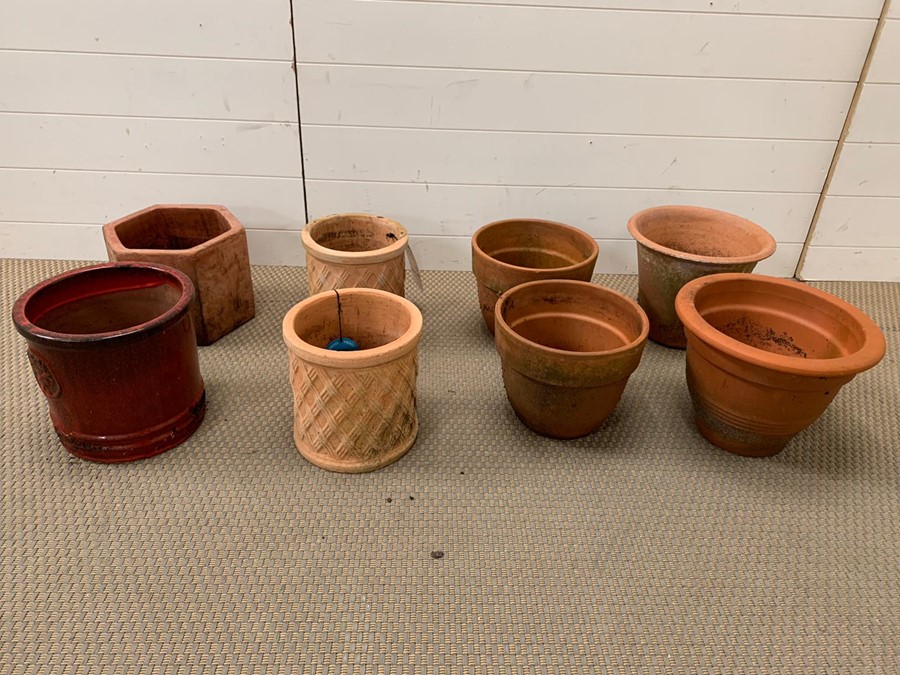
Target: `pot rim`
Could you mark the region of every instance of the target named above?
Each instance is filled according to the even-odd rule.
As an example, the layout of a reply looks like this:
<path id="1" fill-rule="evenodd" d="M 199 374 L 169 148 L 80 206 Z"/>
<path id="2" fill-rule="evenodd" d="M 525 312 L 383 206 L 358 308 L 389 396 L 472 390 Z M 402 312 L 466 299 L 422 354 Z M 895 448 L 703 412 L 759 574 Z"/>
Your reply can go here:
<path id="1" fill-rule="evenodd" d="M 212 204 L 155 204 L 105 224 L 102 229 L 107 243 L 122 252 L 134 253 L 150 256 L 157 256 L 164 255 L 179 258 L 193 258 L 197 253 L 218 245 L 226 238 L 233 237 L 245 229 L 237 219 L 225 206 Z M 191 210 L 205 210 L 218 212 L 225 220 L 228 226 L 225 231 L 189 248 L 172 249 L 166 248 L 128 247 L 121 242 L 117 229 L 122 223 L 156 210 L 174 211 Z"/>
<path id="2" fill-rule="evenodd" d="M 417 306 L 405 298 L 390 292 L 371 288 L 346 288 L 339 291 L 342 298 L 357 296 L 379 296 L 405 308 L 410 318 L 410 326 L 402 335 L 387 344 L 369 349 L 354 351 L 335 351 L 315 346 L 300 339 L 293 329 L 294 320 L 299 313 L 323 301 L 328 297 L 334 298 L 334 291 L 330 290 L 315 294 L 291 307 L 285 315 L 282 322 L 282 337 L 289 350 L 303 360 L 319 365 L 342 369 L 354 369 L 372 367 L 393 361 L 416 347 L 423 329 L 423 317 Z"/>
<path id="3" fill-rule="evenodd" d="M 374 214 L 364 213 L 340 213 L 323 216 L 308 222 L 301 232 L 301 240 L 306 251 L 322 261 L 353 265 L 363 265 L 383 262 L 403 254 L 409 240 L 409 234 L 406 228 L 392 219 Z M 329 221 L 350 218 L 362 219 L 373 222 L 379 221 L 388 223 L 399 230 L 400 234 L 396 241 L 384 247 L 370 251 L 340 251 L 326 247 L 315 241 L 311 233 L 314 228 Z"/>
<path id="4" fill-rule="evenodd" d="M 836 377 L 856 374 L 875 366 L 885 355 L 886 343 L 881 329 L 868 315 L 851 304 L 831 294 L 794 280 L 747 273 L 720 273 L 697 278 L 684 285 L 677 295 L 675 303 L 677 313 L 685 327 L 688 338 L 693 337 L 739 360 L 767 369 L 788 374 L 816 377 Z M 705 320 L 695 306 L 695 298 L 703 288 L 720 283 L 737 280 L 748 281 L 756 285 L 791 289 L 846 312 L 859 327 L 863 344 L 854 352 L 846 356 L 827 359 L 806 359 L 777 354 L 753 347 L 728 336 L 717 329 Z"/>
<path id="5" fill-rule="evenodd" d="M 630 217 L 627 224 L 628 231 L 638 243 L 659 253 L 672 257 L 688 261 L 710 264 L 730 264 L 755 263 L 770 257 L 776 251 L 777 243 L 773 236 L 761 226 L 741 216 L 712 208 L 689 205 L 660 205 L 641 210 Z M 751 255 L 727 257 L 723 256 L 706 256 L 686 252 L 664 246 L 646 237 L 638 228 L 640 221 L 663 210 L 679 210 L 686 213 L 699 212 L 722 219 L 742 229 L 757 238 L 761 245 L 760 251 Z"/>
<path id="6" fill-rule="evenodd" d="M 27 340 L 48 346 L 65 347 L 80 347 L 105 346 L 112 342 L 124 342 L 149 336 L 160 332 L 180 320 L 189 310 L 195 295 L 194 285 L 186 274 L 172 267 L 158 263 L 142 262 L 108 262 L 77 268 L 46 279 L 28 289 L 14 303 L 12 315 L 16 329 Z M 132 269 L 149 270 L 178 281 L 181 288 L 181 295 L 174 305 L 161 314 L 146 322 L 119 330 L 97 333 L 63 333 L 39 327 L 28 319 L 26 312 L 27 305 L 37 294 L 52 286 L 66 282 L 73 278 L 86 275 L 101 274 L 107 271 L 126 270 Z M 126 284 L 121 288 L 104 289 L 102 293 L 135 288 Z"/>
<path id="7" fill-rule="evenodd" d="M 495 324 L 501 328 L 507 338 L 524 348 L 557 355 L 584 358 L 604 356 L 612 356 L 632 350 L 646 341 L 649 333 L 650 323 L 645 312 L 636 301 L 622 293 L 601 285 L 584 281 L 564 279 L 548 279 L 528 282 L 515 286 L 502 294 L 495 305 Z M 638 337 L 622 346 L 611 350 L 583 352 L 560 349 L 546 346 L 525 338 L 515 331 L 504 319 L 501 309 L 501 303 L 522 289 L 527 289 L 540 285 L 558 285 L 588 287 L 595 293 L 614 296 L 624 301 L 641 319 L 641 331 Z"/>
<path id="8" fill-rule="evenodd" d="M 474 253 L 483 260 L 504 269 L 529 272 L 540 271 L 557 274 L 570 272 L 589 264 L 594 264 L 599 254 L 599 246 L 596 240 L 586 232 L 576 227 L 556 221 L 532 218 L 508 218 L 491 222 L 482 226 L 472 235 L 471 242 Z M 516 222 L 539 223 L 566 231 L 589 243 L 592 252 L 584 259 L 571 265 L 553 268 L 538 268 L 521 266 L 503 262 L 491 256 L 481 249 L 478 243 L 479 236 L 488 229 Z"/>

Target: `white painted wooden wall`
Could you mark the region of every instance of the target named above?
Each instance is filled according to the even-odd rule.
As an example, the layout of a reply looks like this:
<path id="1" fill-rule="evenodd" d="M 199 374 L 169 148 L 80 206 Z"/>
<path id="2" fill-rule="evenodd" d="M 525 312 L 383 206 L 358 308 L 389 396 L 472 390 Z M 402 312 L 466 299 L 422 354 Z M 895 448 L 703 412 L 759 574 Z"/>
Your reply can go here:
<path id="1" fill-rule="evenodd" d="M 4 0 L 0 5 L 0 256 L 104 258 L 100 224 L 155 202 L 214 202 L 227 204 L 249 229 L 253 262 L 303 264 L 298 232 L 308 216 L 359 209 L 391 216 L 409 227 L 420 263 L 427 268 L 468 269 L 470 234 L 497 217 L 532 216 L 560 220 L 584 228 L 601 242 L 600 272 L 635 271 L 634 245 L 624 227 L 629 214 L 649 205 L 688 202 L 730 210 L 758 221 L 777 237 L 780 251 L 758 270 L 793 275 L 882 6 L 882 0 L 485 0 L 293 0 L 296 45 L 291 43 L 291 0 Z M 885 94 L 871 105 L 884 133 L 899 133 L 885 110 L 898 103 Z M 299 84 L 303 163 L 301 167 L 296 92 Z M 887 170 L 870 181 L 891 182 L 897 177 Z M 899 46 L 883 65 L 897 67 Z"/>

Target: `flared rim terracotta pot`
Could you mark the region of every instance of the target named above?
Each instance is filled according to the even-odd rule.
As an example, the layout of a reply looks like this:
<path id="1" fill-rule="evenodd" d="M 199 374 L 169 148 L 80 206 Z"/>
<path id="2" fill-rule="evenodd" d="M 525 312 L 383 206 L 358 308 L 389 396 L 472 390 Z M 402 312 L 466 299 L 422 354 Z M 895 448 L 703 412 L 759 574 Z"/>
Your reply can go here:
<path id="1" fill-rule="evenodd" d="M 408 246 L 408 232 L 402 225 L 390 219 L 375 215 L 358 213 L 330 215 L 311 221 L 300 234 L 306 253 L 306 263 L 310 295 L 341 288 L 373 288 L 387 291 L 403 297 L 405 293 L 405 272 L 404 255 Z"/>
<path id="2" fill-rule="evenodd" d="M 551 279 L 567 279 L 590 281 L 599 252 L 598 244 L 591 236 L 577 228 L 553 221 L 534 219 L 508 219 L 490 223 L 477 230 L 472 238 L 472 269 L 476 278 L 479 304 L 485 324 L 492 335 L 495 330 L 494 312 L 498 297 L 511 288 L 527 282 Z"/>
<path id="3" fill-rule="evenodd" d="M 683 285 L 692 280 L 709 274 L 733 272 L 750 273 L 757 263 L 771 256 L 776 250 L 776 241 L 765 229 L 747 219 L 725 212 L 702 207 L 673 205 L 648 208 L 633 215 L 628 223 L 628 230 L 637 243 L 639 283 L 638 301 L 650 319 L 650 339 L 662 345 L 683 349 L 686 344 L 684 330 L 675 310 L 675 297 Z"/>
<path id="4" fill-rule="evenodd" d="M 601 426 L 617 405 L 631 374 L 639 365 L 649 330 L 648 318 L 635 301 L 617 292 L 586 282 L 567 280 L 548 280 L 525 283 L 506 292 L 497 300 L 495 341 L 501 360 L 503 380 L 509 402 L 523 423 L 538 434 L 564 439 L 587 435 Z"/>
<path id="5" fill-rule="evenodd" d="M 28 357 L 40 389 L 47 398 L 51 420 L 64 447 L 79 458 L 108 463 L 129 461 L 156 455 L 185 441 L 201 423 L 205 412 L 205 396 L 190 309 L 195 290 L 188 276 L 172 268 L 145 263 L 108 263 L 73 270 L 45 280 L 25 292 L 14 304 L 13 321 L 28 343 Z"/>
<path id="6" fill-rule="evenodd" d="M 290 376 L 294 399 L 294 440 L 299 452 L 313 464 L 327 470 L 350 473 L 371 471 L 396 461 L 413 446 L 418 432 L 416 405 L 416 381 L 418 369 L 418 346 L 423 326 L 422 314 L 413 303 L 395 294 L 376 289 L 351 288 L 317 294 L 297 304 L 286 313 L 283 322 L 283 338 L 289 352 Z M 360 351 L 334 351 L 327 349 L 329 343 L 339 337 L 350 338 L 358 344 Z M 341 309 L 338 319 L 338 301 Z"/>
<path id="7" fill-rule="evenodd" d="M 839 298 L 798 282 L 759 275 L 730 273 L 709 276 L 687 283 L 677 295 L 676 307 L 687 334 L 687 379 L 699 431 L 716 446 L 740 455 L 767 456 L 779 453 L 794 435 L 811 425 L 834 399 L 841 387 L 857 374 L 875 366 L 885 354 L 885 340 L 879 327 L 863 312 Z"/>
<path id="8" fill-rule="evenodd" d="M 195 287 L 195 299 L 192 305 L 192 318 L 199 345 L 212 344 L 255 316 L 255 303 L 245 228 L 225 206 L 194 204 L 158 204 L 106 224 L 103 231 L 109 261 L 131 261 L 157 263 L 173 267 L 188 275 Z"/>

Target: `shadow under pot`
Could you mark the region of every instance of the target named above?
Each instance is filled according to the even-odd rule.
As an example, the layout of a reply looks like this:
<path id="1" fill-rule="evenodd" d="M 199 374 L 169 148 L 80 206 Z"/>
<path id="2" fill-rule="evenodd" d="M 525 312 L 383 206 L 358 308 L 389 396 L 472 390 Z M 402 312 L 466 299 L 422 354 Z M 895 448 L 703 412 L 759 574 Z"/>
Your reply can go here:
<path id="1" fill-rule="evenodd" d="M 878 326 L 865 314 L 848 303 L 825 292 L 794 281 L 750 274 L 719 274 L 688 282 L 677 296 L 676 307 L 687 334 L 687 382 L 693 402 L 697 427 L 710 442 L 729 452 L 750 456 L 771 456 L 781 451 L 793 436 L 815 422 L 833 400 L 841 388 L 857 374 L 875 366 L 885 354 L 885 340 Z"/>
<path id="2" fill-rule="evenodd" d="M 497 302 L 495 342 L 501 359 L 503 379 L 508 399 L 517 415 L 526 426 L 541 435 L 564 439 L 586 436 L 602 425 L 616 407 L 631 374 L 639 366 L 649 329 L 647 317 L 635 301 L 619 293 L 584 281 L 550 280 L 522 284 L 504 293 Z"/>
<path id="3" fill-rule="evenodd" d="M 103 232 L 110 261 L 131 261 L 157 263 L 173 267 L 186 274 L 194 284 L 196 297 L 192 305 L 192 317 L 198 345 L 210 345 L 255 316 L 255 306 L 246 234 L 242 225 L 225 207 L 212 205 L 169 204 L 153 206 L 104 225 Z"/>
<path id="4" fill-rule="evenodd" d="M 354 288 L 317 294 L 299 303 L 288 311 L 283 320 L 283 338 L 289 353 L 291 386 L 293 391 L 293 436 L 299 452 L 313 464 L 327 470 L 349 473 L 372 471 L 396 461 L 412 447 L 417 436 L 416 385 L 418 366 L 418 345 L 423 325 L 422 315 L 414 304 L 398 295 L 375 289 Z M 350 339 L 359 347 L 358 351 L 333 351 L 326 347 L 341 338 Z"/>
<path id="5" fill-rule="evenodd" d="M 599 250 L 597 243 L 590 235 L 574 227 L 553 221 L 530 219 L 511 219 L 490 223 L 477 230 L 472 238 L 472 269 L 476 278 L 479 306 L 486 326 L 492 335 L 495 331 L 495 306 L 500 295 L 518 285 L 533 281 L 553 279 L 591 280 Z"/>
<path id="6" fill-rule="evenodd" d="M 408 245 L 408 234 L 405 228 L 397 222 L 380 216 L 367 214 L 337 214 L 323 217 L 307 224 L 301 234 L 302 242 L 306 252 L 306 264 L 310 296 L 328 290 L 348 288 L 371 288 L 383 290 L 401 296 L 405 295 L 405 267 L 404 258 Z"/>
<path id="7" fill-rule="evenodd" d="M 639 283 L 638 301 L 650 319 L 650 339 L 665 346 L 683 349 L 686 345 L 684 330 L 675 310 L 675 298 L 682 286 L 691 280 L 710 274 L 730 272 L 750 273 L 758 262 L 771 256 L 776 251 L 776 241 L 766 230 L 745 218 L 713 209 L 690 206 L 659 206 L 640 211 L 629 219 L 628 230 L 637 243 Z"/>
<path id="8" fill-rule="evenodd" d="M 65 449 L 83 459 L 108 463 L 130 461 L 159 454 L 185 441 L 199 426 L 205 414 L 205 394 L 198 363 L 197 348 L 190 312 L 194 289 L 188 276 L 172 268 L 140 263 L 109 263 L 75 270 L 53 277 L 31 288 L 16 301 L 13 310 L 14 325 L 27 341 L 28 357 L 39 386 L 48 401 L 51 420 Z"/>

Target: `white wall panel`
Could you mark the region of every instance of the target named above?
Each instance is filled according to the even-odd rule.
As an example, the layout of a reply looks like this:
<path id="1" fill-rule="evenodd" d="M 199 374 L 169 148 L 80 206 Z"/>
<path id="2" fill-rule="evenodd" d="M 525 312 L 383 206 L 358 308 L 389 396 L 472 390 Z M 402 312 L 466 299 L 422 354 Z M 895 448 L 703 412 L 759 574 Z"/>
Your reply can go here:
<path id="1" fill-rule="evenodd" d="M 872 248 L 877 247 L 900 247 L 900 197 L 852 197 L 829 195 L 817 224 L 812 242 L 813 246 L 835 246 L 847 248 L 860 247 Z"/>
<path id="2" fill-rule="evenodd" d="M 847 138 L 847 142 L 877 142 L 900 143 L 900 86 L 889 84 L 878 84 L 866 83 L 862 90 L 852 125 Z"/>

